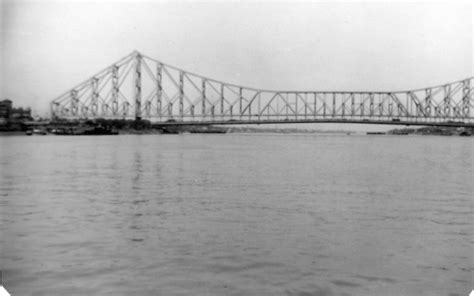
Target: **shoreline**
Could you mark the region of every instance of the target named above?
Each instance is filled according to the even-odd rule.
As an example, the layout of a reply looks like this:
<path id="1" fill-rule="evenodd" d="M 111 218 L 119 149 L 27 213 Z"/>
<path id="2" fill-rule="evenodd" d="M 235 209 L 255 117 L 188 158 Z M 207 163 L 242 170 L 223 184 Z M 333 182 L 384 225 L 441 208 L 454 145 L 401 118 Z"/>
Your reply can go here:
<path id="1" fill-rule="evenodd" d="M 405 129 L 399 130 L 391 130 L 387 132 L 379 133 L 374 133 L 362 131 L 353 131 L 349 132 L 343 131 L 329 131 L 295 130 L 286 131 L 284 130 L 274 130 L 266 129 L 261 131 L 247 130 L 234 130 L 230 129 L 226 132 L 222 133 L 218 133 L 196 132 L 182 131 L 174 133 L 164 133 L 163 131 L 156 129 L 118 129 L 118 135 L 162 135 L 185 134 L 276 134 L 291 135 L 295 134 L 314 135 L 333 135 L 362 136 L 360 135 L 369 136 L 377 135 L 378 137 L 385 136 L 434 136 L 451 137 L 449 136 L 458 137 L 470 137 L 474 136 L 474 132 L 470 132 L 440 131 L 442 132 L 429 130 L 429 131 L 422 129 L 405 131 Z M 19 136 L 33 136 L 26 134 L 26 131 L 0 131 L 0 137 Z M 62 136 L 53 133 L 47 132 L 46 135 Z M 70 136 L 79 136 L 77 135 L 67 135 Z"/>

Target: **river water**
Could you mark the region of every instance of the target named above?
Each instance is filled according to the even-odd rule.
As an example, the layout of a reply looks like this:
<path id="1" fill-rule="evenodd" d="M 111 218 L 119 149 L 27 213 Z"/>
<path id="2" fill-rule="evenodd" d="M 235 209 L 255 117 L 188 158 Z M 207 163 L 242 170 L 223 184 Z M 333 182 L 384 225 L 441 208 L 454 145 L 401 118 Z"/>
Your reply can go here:
<path id="1" fill-rule="evenodd" d="M 473 139 L 457 137 L 281 134 L 228 134 L 224 135 L 128 135 L 95 137 L 23 136 L 0 137 L 1 160 L 0 233 L 0 267 L 6 289 L 14 295 L 447 295 L 468 295 L 473 285 Z"/>

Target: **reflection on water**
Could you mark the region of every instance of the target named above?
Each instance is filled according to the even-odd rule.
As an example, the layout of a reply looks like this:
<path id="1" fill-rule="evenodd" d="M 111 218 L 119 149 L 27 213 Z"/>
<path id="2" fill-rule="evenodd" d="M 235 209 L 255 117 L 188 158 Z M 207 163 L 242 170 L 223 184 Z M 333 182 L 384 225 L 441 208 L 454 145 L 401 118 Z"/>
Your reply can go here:
<path id="1" fill-rule="evenodd" d="M 84 137 L 1 137 L 0 259 L 5 285 L 13 295 L 290 295 L 467 295 L 472 285 L 472 151 L 473 140 L 468 138 L 287 135 L 229 135 L 212 135 Z"/>

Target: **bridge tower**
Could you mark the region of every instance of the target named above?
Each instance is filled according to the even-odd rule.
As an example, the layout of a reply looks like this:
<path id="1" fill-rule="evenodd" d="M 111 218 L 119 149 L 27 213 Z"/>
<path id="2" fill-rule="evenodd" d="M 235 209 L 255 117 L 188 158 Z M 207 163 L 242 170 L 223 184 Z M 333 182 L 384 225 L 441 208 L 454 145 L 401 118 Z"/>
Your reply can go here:
<path id="1" fill-rule="evenodd" d="M 135 120 L 141 120 L 141 97 L 142 93 L 141 88 L 142 88 L 141 73 L 141 62 L 142 58 L 140 53 L 136 50 L 135 57 Z"/>

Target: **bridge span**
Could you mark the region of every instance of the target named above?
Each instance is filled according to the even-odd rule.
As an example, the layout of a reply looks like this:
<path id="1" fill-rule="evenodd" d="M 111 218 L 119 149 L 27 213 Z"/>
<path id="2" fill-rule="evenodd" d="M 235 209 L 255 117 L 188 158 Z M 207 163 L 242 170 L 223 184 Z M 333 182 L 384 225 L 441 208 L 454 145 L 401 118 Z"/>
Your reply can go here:
<path id="1" fill-rule="evenodd" d="M 242 86 L 213 79 L 169 65 L 135 51 L 55 98 L 50 105 L 53 118 L 87 119 L 102 118 L 124 118 L 147 119 L 160 126 L 175 125 L 206 125 L 316 123 L 344 123 L 443 126 L 474 126 L 474 115 L 472 110 L 474 106 L 474 77 L 435 86 L 411 90 L 381 92 L 377 91 L 288 91 L 266 90 Z"/>
<path id="2" fill-rule="evenodd" d="M 157 122 L 152 123 L 152 126 L 156 127 L 177 126 L 199 126 L 222 125 L 253 125 L 276 124 L 291 124 L 299 123 L 297 124 L 306 123 L 308 124 L 313 123 L 334 123 L 357 124 L 371 124 L 390 125 L 421 126 L 455 127 L 470 127 L 474 128 L 474 123 L 460 121 L 454 122 L 430 121 L 384 120 L 336 119 L 295 119 L 291 120 L 262 120 L 258 121 L 254 120 L 233 120 L 221 121 L 217 120 L 209 121 L 179 121 Z"/>

